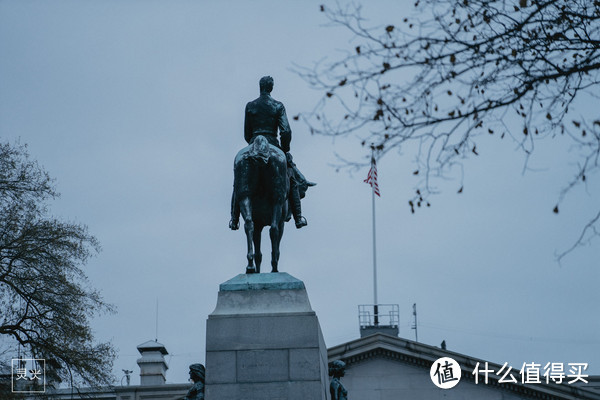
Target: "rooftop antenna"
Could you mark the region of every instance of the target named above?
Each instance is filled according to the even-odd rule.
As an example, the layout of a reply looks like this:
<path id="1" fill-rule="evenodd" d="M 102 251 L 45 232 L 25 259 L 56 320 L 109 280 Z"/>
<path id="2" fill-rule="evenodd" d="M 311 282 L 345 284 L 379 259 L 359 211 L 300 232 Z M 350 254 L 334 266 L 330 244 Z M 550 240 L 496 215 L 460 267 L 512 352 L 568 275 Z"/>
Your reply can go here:
<path id="1" fill-rule="evenodd" d="M 132 370 L 122 369 L 123 373 L 124 371 L 124 375 L 121 379 L 121 386 L 123 386 L 123 379 L 127 380 L 126 381 L 127 386 L 130 386 L 131 376 Z"/>
<path id="2" fill-rule="evenodd" d="M 158 296 L 156 299 L 156 312 L 155 329 L 155 342 L 158 342 Z"/>
<path id="3" fill-rule="evenodd" d="M 418 342 L 417 322 L 417 310 L 416 303 L 413 303 L 413 315 L 414 319 L 413 324 L 411 328 L 415 330 L 415 341 Z"/>

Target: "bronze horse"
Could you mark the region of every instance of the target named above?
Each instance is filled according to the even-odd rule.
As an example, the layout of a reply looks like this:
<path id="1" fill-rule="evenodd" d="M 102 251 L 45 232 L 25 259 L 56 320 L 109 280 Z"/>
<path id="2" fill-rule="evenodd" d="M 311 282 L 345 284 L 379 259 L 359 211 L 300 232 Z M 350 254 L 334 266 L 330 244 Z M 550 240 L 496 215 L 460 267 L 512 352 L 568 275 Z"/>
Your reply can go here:
<path id="1" fill-rule="evenodd" d="M 289 182 L 286 157 L 282 150 L 270 144 L 264 136 L 257 136 L 250 145 L 239 151 L 235 158 L 234 165 L 234 198 L 235 206 L 239 207 L 244 223 L 244 227 L 247 239 L 247 256 L 248 264 L 246 268 L 246 273 L 259 273 L 262 259 L 262 255 L 260 249 L 262 227 L 270 226 L 269 232 L 272 249 L 271 258 L 272 272 L 278 272 L 278 263 L 280 252 L 280 243 L 283 233 L 288 204 L 287 199 L 289 188 Z"/>

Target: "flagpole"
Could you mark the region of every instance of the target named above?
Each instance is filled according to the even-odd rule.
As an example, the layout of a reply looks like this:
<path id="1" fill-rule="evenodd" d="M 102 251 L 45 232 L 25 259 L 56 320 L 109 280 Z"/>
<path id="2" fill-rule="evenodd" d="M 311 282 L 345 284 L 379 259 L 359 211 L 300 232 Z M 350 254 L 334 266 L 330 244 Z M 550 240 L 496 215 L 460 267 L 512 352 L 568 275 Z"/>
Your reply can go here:
<path id="1" fill-rule="evenodd" d="M 377 327 L 379 323 L 378 312 L 378 307 L 377 284 L 377 274 L 376 251 L 376 224 L 375 201 L 375 186 L 376 185 L 372 184 L 372 225 L 373 247 L 373 277 L 374 299 L 374 323 Z M 372 154 L 372 168 L 375 161 L 374 155 L 374 148 L 375 147 L 371 146 Z"/>

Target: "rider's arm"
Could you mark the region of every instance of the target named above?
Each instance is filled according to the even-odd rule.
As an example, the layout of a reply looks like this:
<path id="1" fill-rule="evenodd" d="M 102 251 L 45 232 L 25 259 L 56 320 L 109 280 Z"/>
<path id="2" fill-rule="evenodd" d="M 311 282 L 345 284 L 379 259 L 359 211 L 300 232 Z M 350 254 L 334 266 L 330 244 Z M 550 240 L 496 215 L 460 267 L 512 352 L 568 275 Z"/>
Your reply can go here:
<path id="1" fill-rule="evenodd" d="M 290 143 L 292 138 L 292 134 L 291 129 L 289 124 L 284 106 L 280 103 L 278 119 L 278 124 L 280 135 L 280 139 L 282 150 L 285 152 L 289 152 L 290 148 Z"/>
<path id="2" fill-rule="evenodd" d="M 249 143 L 252 138 L 252 134 L 253 134 L 250 124 L 249 114 L 249 110 L 248 109 L 250 104 L 249 102 L 246 106 L 245 111 L 244 132 L 244 137 L 247 143 Z"/>

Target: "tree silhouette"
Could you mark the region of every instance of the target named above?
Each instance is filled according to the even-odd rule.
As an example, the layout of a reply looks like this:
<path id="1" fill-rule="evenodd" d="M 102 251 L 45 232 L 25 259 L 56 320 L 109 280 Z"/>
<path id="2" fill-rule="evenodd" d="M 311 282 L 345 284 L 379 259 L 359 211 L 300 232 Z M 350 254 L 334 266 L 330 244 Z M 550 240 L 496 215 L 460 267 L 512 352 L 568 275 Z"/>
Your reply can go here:
<path id="1" fill-rule="evenodd" d="M 361 136 L 363 146 L 371 145 L 383 156 L 394 148 L 414 149 L 416 166 L 413 173 L 418 180 L 414 196 L 409 201 L 410 211 L 429 203 L 431 195 L 437 192 L 436 180 L 452 175 L 453 167 L 462 165 L 463 158 L 480 155 L 476 144 L 486 136 L 493 135 L 515 141 L 525 156 L 524 166 L 540 140 L 564 136 L 569 138 L 571 154 L 576 153 L 577 168 L 558 197 L 554 212 L 558 214 L 560 203 L 573 187 L 584 183 L 599 168 L 600 142 L 600 116 L 589 108 L 578 107 L 584 102 L 597 101 L 600 61 L 600 1 L 570 0 L 546 1 L 420 0 L 415 3 L 415 16 L 384 26 L 368 27 L 359 6 L 321 8 L 331 23 L 347 28 L 353 36 L 353 45 L 337 60 L 320 62 L 310 67 L 297 67 L 296 72 L 324 95 L 313 110 L 293 117 L 307 121 L 312 133 L 338 136 L 352 133 Z M 558 256 L 559 260 L 570 251 L 599 234 L 600 210 L 592 210 L 589 221 L 572 247 Z M 354 160 L 345 163 L 351 167 L 361 164 Z"/>
<path id="2" fill-rule="evenodd" d="M 74 385 L 105 385 L 111 382 L 111 372 L 114 350 L 109 343 L 95 343 L 89 321 L 89 317 L 111 310 L 111 306 L 104 303 L 99 293 L 91 288 L 81 267 L 99 248 L 97 241 L 82 225 L 61 221 L 48 215 L 47 201 L 58 195 L 48 174 L 34 161 L 30 160 L 25 146 L 0 143 L 0 345 L 5 354 L 13 353 L 11 358 L 17 358 L 16 348 L 20 346 L 27 358 L 46 359 L 46 378 L 55 382 L 65 381 Z M 2 393 L 2 388 L 7 389 L 11 386 L 0 385 L 0 398 L 9 397 L 10 393 Z"/>

